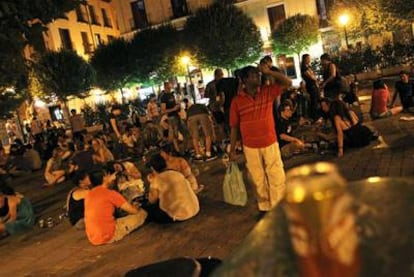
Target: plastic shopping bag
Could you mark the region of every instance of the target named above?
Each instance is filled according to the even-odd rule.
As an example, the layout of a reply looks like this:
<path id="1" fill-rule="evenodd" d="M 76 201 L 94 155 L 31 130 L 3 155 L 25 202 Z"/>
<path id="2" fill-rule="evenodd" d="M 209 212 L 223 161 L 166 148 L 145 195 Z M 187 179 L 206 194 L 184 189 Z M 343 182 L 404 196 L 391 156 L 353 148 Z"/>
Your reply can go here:
<path id="1" fill-rule="evenodd" d="M 223 187 L 223 193 L 224 201 L 229 204 L 241 206 L 245 206 L 247 202 L 247 194 L 245 186 L 243 179 L 242 172 L 240 171 L 236 162 L 231 162 L 228 167 L 224 178 Z"/>

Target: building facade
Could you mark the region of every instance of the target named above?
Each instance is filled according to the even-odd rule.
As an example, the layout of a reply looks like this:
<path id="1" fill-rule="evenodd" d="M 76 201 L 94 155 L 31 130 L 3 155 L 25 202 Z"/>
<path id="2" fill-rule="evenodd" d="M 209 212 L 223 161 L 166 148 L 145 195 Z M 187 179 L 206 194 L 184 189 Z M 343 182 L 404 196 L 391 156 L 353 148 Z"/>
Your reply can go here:
<path id="1" fill-rule="evenodd" d="M 89 0 L 77 7 L 77 9 L 66 14 L 67 19 L 58 19 L 47 25 L 48 30 L 43 35 L 42 39 L 37 42 L 36 51 L 66 49 L 75 51 L 86 60 L 100 44 L 104 44 L 120 35 L 119 29 L 117 24 L 116 13 L 111 0 Z M 28 48 L 29 55 L 34 52 L 34 48 Z"/>
<path id="2" fill-rule="evenodd" d="M 172 24 L 178 29 L 182 29 L 186 21 L 187 17 L 195 13 L 198 9 L 212 4 L 215 0 L 113 0 L 114 4 L 117 10 L 120 35 L 128 39 L 141 29 L 166 23 Z M 270 37 L 274 29 L 285 19 L 290 16 L 300 13 L 314 16 L 318 16 L 318 0 L 234 0 L 233 3 L 242 10 L 250 17 L 259 28 L 264 45 L 264 54 L 269 54 L 273 55 L 271 48 L 271 42 Z M 277 62 L 294 80 L 299 78 L 298 69 L 298 61 L 296 57 L 282 57 Z M 319 56 L 322 52 L 321 44 L 311 47 L 310 51 L 312 56 Z M 213 78 L 207 74 L 204 75 L 208 78 Z"/>
<path id="3" fill-rule="evenodd" d="M 116 11 L 111 0 L 88 0 L 66 15 L 66 19 L 58 19 L 47 25 L 47 31 L 44 32 L 41 39 L 36 40 L 35 45 L 26 49 L 26 56 L 30 58 L 32 54 L 47 51 L 57 51 L 61 49 L 73 50 L 87 61 L 100 44 L 105 44 L 115 38 L 120 36 Z M 60 103 L 45 103 L 37 99 L 32 106 L 32 108 L 27 111 L 28 115 L 22 115 L 22 118 L 30 118 L 30 114 L 36 114 L 43 120 L 50 119 L 54 121 L 63 119 L 63 111 Z M 82 100 L 78 99 L 71 99 L 68 103 L 70 109 L 74 108 L 79 110 L 86 104 L 93 106 L 100 102 L 109 102 L 111 96 L 104 96 L 103 92 L 94 90 L 88 98 Z"/>

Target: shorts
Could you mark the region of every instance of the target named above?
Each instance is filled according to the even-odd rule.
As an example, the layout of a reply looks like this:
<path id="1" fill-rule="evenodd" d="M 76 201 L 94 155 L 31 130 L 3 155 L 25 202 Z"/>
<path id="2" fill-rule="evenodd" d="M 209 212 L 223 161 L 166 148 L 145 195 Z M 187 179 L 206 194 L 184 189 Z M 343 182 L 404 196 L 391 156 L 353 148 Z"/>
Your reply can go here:
<path id="1" fill-rule="evenodd" d="M 205 137 L 209 136 L 211 137 L 213 133 L 213 129 L 212 124 L 208 115 L 206 114 L 198 114 L 188 118 L 188 123 L 189 129 L 191 136 L 195 139 L 199 139 L 199 129 L 200 125 Z"/>
<path id="2" fill-rule="evenodd" d="M 183 121 L 178 117 L 168 117 L 169 133 L 169 138 L 170 140 L 174 139 L 178 139 L 180 133 L 186 138 L 188 138 L 189 133 Z"/>

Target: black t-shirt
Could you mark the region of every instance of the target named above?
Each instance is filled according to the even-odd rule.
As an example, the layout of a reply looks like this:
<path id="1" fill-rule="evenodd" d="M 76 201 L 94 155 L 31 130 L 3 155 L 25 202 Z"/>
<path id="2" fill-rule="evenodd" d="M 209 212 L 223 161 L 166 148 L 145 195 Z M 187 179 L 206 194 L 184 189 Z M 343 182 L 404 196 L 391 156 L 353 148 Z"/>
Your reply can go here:
<path id="1" fill-rule="evenodd" d="M 166 92 L 161 96 L 161 100 L 160 98 L 161 103 L 165 103 L 166 105 L 166 109 L 170 109 L 175 107 L 177 105 L 175 97 L 173 93 L 172 92 L 168 93 Z M 177 117 L 179 116 L 178 111 L 173 111 L 168 113 L 168 117 Z"/>
<path id="2" fill-rule="evenodd" d="M 414 86 L 412 81 L 407 82 L 409 83 L 405 83 L 401 81 L 397 81 L 395 85 L 396 92 L 399 94 L 401 103 L 404 109 L 405 109 L 409 108 L 413 106 L 413 98 L 412 100 Z"/>
<path id="3" fill-rule="evenodd" d="M 311 78 L 305 74 L 310 68 L 312 71 L 311 67 L 305 64 L 302 64 L 301 67 L 301 73 L 302 77 L 305 82 L 307 89 L 309 88 L 307 87 L 312 87 L 312 85 L 316 84 L 316 81 Z"/>
<path id="4" fill-rule="evenodd" d="M 203 104 L 195 104 L 191 105 L 187 112 L 187 116 L 188 118 L 195 115 L 204 114 L 209 114 L 208 108 Z"/>
<path id="5" fill-rule="evenodd" d="M 114 130 L 111 123 L 111 119 L 115 119 L 115 122 L 119 132 L 120 130 L 120 116 L 115 115 L 111 112 L 109 116 L 110 120 L 109 123 L 110 129 L 113 133 L 114 131 Z"/>
<path id="6" fill-rule="evenodd" d="M 225 97 L 225 100 L 223 106 L 224 110 L 229 110 L 230 108 L 232 99 L 237 95 L 239 82 L 237 78 L 222 78 L 217 82 L 216 87 L 218 92 L 223 92 Z"/>
<path id="7" fill-rule="evenodd" d="M 285 145 L 289 143 L 290 142 L 281 139 L 280 136 L 281 134 L 285 134 L 291 136 L 293 129 L 291 124 L 290 121 L 285 119 L 280 116 L 277 117 L 276 126 L 276 130 L 279 146 L 279 147 L 283 147 Z"/>

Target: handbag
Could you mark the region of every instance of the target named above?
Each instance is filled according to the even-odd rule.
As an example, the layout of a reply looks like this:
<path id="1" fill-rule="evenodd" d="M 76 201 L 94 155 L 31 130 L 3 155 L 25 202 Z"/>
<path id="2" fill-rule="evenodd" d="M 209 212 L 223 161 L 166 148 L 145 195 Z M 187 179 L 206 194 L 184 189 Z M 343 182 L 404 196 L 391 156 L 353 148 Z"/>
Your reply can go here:
<path id="1" fill-rule="evenodd" d="M 243 206 L 247 205 L 247 193 L 243 179 L 243 176 L 236 162 L 231 162 L 227 168 L 223 184 L 223 194 L 224 202 L 232 205 Z"/>

